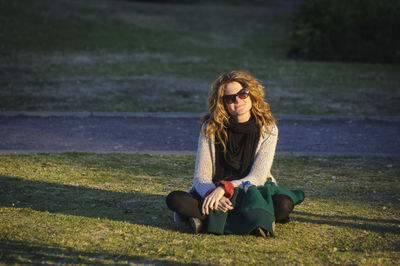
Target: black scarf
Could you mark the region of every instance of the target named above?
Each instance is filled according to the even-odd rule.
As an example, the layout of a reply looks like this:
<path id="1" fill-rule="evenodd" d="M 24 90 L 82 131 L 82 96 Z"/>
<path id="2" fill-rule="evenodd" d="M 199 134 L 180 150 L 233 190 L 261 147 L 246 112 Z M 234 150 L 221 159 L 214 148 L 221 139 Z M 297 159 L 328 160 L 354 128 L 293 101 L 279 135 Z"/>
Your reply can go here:
<path id="1" fill-rule="evenodd" d="M 216 158 L 216 173 L 212 181 L 216 183 L 222 180 L 227 180 L 229 181 L 245 177 L 249 172 L 253 163 L 256 149 L 259 141 L 260 133 L 259 128 L 253 116 L 246 123 L 238 123 L 235 119 L 231 118 L 227 127 L 228 139 L 226 145 L 226 152 L 224 153 L 223 145 L 216 142 L 215 146 Z"/>

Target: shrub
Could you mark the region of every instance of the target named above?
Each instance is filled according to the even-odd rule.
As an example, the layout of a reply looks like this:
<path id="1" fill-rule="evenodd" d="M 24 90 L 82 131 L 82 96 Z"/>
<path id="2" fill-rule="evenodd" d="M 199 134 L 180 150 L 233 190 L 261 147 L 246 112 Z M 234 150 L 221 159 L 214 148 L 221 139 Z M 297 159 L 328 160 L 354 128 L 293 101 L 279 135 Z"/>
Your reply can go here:
<path id="1" fill-rule="evenodd" d="M 299 57 L 320 60 L 343 61 L 381 62 L 400 63 L 400 0 L 385 0 L 381 1 L 373 0 L 308 0 L 303 4 L 298 6 L 293 15 L 292 20 L 292 38 L 293 42 L 289 55 Z"/>

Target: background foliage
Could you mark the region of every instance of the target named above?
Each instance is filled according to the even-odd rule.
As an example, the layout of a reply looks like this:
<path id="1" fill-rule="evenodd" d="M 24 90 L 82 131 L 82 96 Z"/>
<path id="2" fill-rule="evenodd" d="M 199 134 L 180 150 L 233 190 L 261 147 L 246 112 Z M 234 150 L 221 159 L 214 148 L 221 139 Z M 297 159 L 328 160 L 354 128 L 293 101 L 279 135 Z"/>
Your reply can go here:
<path id="1" fill-rule="evenodd" d="M 293 25 L 292 24 L 293 38 L 295 41 L 291 51 L 292 55 L 300 56 L 312 59 L 342 61 L 385 62 L 396 63 L 400 63 L 400 0 L 394 0 L 376 1 L 374 0 L 308 0 L 305 4 L 301 5 L 295 13 L 292 19 Z"/>

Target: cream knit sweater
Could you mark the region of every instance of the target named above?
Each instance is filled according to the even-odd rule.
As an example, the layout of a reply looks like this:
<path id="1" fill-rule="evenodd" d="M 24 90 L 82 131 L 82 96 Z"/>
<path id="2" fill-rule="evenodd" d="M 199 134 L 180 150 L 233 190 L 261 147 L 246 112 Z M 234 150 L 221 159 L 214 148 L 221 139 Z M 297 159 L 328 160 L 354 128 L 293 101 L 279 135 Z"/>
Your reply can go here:
<path id="1" fill-rule="evenodd" d="M 256 186 L 261 186 L 265 184 L 268 178 L 271 178 L 273 182 L 276 182 L 270 171 L 273 161 L 278 138 L 278 128 L 274 125 L 269 127 L 271 134 L 266 129 L 263 137 L 261 134 L 256 151 L 254 162 L 248 175 L 242 179 L 231 181 L 231 182 L 235 188 L 245 181 L 249 181 Z M 216 188 L 215 184 L 211 181 L 215 173 L 216 164 L 215 159 L 215 150 L 214 139 L 209 139 L 200 133 L 198 145 L 193 183 L 193 186 L 188 190 L 193 192 L 194 188 L 204 199 L 206 193 L 211 189 Z"/>

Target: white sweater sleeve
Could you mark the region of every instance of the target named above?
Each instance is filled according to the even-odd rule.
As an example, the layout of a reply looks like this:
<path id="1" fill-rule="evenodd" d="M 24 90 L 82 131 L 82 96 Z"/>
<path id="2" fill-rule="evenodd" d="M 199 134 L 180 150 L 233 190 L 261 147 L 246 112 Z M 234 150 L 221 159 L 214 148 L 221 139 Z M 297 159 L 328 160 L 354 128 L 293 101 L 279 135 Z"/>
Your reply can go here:
<path id="1" fill-rule="evenodd" d="M 205 137 L 204 135 L 200 134 L 198 142 L 198 146 L 197 150 L 196 159 L 195 169 L 194 173 L 193 186 L 198 193 L 204 198 L 205 194 L 211 189 L 215 189 L 216 187 L 212 181 L 213 171 L 213 162 L 212 158 L 214 150 L 214 145 L 211 140 Z"/>
<path id="2" fill-rule="evenodd" d="M 275 126 L 270 126 L 271 133 L 267 133 L 266 137 L 260 139 L 259 148 L 255 155 L 254 162 L 248 175 L 240 180 L 235 180 L 230 182 L 236 187 L 245 181 L 249 181 L 256 186 L 260 186 L 264 185 L 268 177 L 270 177 L 275 181 L 271 174 L 271 169 L 275 153 L 278 137 L 278 128 Z"/>

